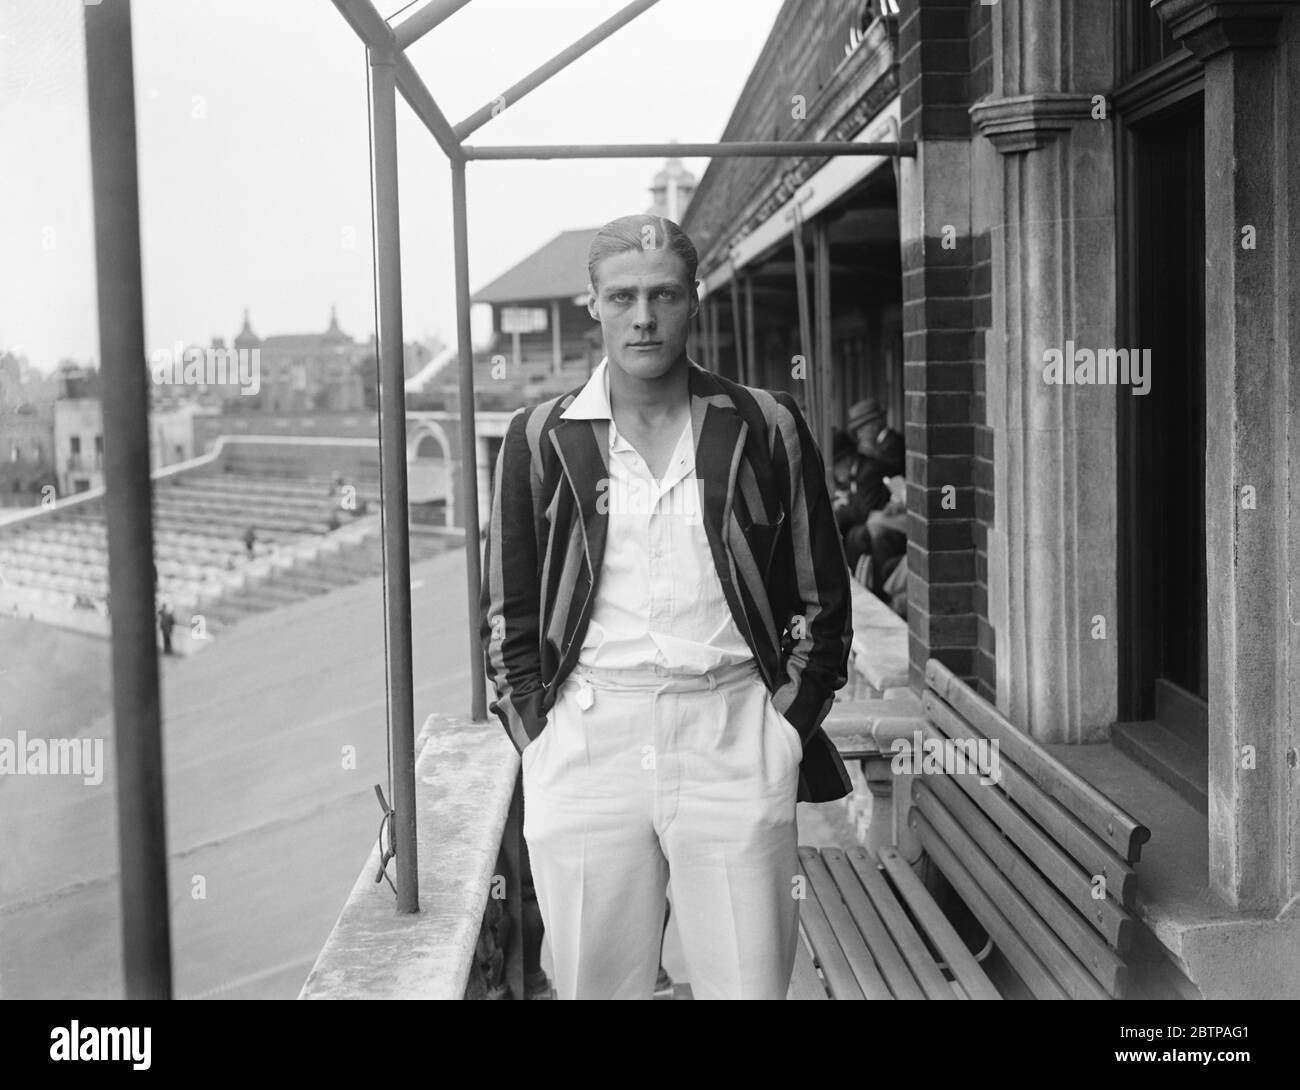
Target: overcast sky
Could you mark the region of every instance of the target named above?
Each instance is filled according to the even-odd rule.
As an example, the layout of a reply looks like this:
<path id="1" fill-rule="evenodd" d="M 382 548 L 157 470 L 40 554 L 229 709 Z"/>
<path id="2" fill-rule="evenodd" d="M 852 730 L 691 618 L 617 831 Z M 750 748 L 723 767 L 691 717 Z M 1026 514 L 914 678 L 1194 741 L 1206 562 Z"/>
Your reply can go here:
<path id="1" fill-rule="evenodd" d="M 246 304 L 259 335 L 324 330 L 333 302 L 344 330 L 360 338 L 374 328 L 364 50 L 329 0 L 133 0 L 147 348 L 235 335 Z M 98 362 L 82 14 L 82 0 L 0 0 L 0 348 L 16 349 L 45 371 L 64 358 Z M 710 141 L 719 138 L 782 0 L 664 0 L 471 137 L 477 143 Z M 593 225 L 647 208 L 655 160 L 470 164 L 468 168 L 471 285 L 476 289 L 563 229 Z M 625 0 L 475 0 L 409 51 L 416 66 L 453 124 L 623 6 Z M 404 330 L 407 340 L 438 334 L 450 342 L 455 329 L 449 169 L 434 141 L 399 99 Z M 400 0 L 377 4 L 386 17 L 408 6 Z M 705 162 L 686 162 L 699 175 Z"/>

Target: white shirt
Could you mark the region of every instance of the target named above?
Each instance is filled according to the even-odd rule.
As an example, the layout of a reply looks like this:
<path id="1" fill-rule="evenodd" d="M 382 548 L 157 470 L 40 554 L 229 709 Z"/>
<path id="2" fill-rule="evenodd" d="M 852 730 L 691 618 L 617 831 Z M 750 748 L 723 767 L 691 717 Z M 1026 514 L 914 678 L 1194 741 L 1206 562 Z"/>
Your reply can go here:
<path id="1" fill-rule="evenodd" d="M 698 673 L 754 658 L 734 621 L 717 574 L 702 517 L 701 484 L 695 476 L 694 430 L 688 417 L 663 478 L 656 482 L 643 458 L 618 431 L 611 411 L 607 359 L 603 359 L 571 405 L 560 415 L 569 419 L 608 419 L 610 478 L 601 501 L 609 512 L 606 540 L 590 622 L 577 661 L 584 666 L 611 668 L 660 667 L 673 672 Z"/>

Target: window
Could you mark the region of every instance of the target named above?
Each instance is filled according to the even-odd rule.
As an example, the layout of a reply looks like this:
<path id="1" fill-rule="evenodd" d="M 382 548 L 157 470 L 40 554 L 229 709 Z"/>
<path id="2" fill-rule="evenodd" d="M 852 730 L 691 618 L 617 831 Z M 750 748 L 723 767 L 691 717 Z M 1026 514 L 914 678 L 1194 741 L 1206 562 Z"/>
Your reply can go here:
<path id="1" fill-rule="evenodd" d="M 534 307 L 503 307 L 501 311 L 501 332 L 523 334 L 545 332 L 548 327 L 548 318 L 546 308 Z"/>

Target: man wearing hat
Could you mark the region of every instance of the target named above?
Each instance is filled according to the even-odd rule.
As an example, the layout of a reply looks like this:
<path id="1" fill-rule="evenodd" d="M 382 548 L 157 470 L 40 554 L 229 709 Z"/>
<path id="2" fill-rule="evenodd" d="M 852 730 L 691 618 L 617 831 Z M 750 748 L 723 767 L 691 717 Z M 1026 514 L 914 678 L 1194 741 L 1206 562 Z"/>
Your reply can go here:
<path id="1" fill-rule="evenodd" d="M 845 537 L 846 556 L 851 568 L 864 552 L 870 551 L 871 544 L 865 527 L 869 514 L 886 506 L 890 499 L 890 490 L 884 479 L 904 473 L 905 456 L 903 436 L 886 425 L 886 412 L 873 397 L 854 402 L 849 411 L 848 431 L 856 447 L 848 472 L 849 482 L 844 501 L 836 510 L 837 523 Z"/>

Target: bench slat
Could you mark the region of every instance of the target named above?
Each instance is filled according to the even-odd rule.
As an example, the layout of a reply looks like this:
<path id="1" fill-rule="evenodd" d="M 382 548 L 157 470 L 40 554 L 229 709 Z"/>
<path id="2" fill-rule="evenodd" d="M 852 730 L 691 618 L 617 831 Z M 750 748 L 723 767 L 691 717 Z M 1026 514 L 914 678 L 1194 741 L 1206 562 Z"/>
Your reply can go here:
<path id="1" fill-rule="evenodd" d="M 849 862 L 870 898 L 874 908 L 884 923 L 927 997 L 931 999 L 956 999 L 952 989 L 933 957 L 878 869 L 876 860 L 864 848 L 854 847 L 846 853 Z"/>
<path id="2" fill-rule="evenodd" d="M 948 667 L 933 659 L 927 663 L 926 674 L 928 684 L 976 729 L 988 738 L 998 740 L 1001 751 L 1047 793 L 1078 818 L 1127 862 L 1138 862 L 1142 844 L 1150 839 L 1150 831 L 1101 792 L 1040 748 L 1034 741 L 960 681 Z"/>
<path id="3" fill-rule="evenodd" d="M 1093 899 L 1091 877 L 1035 824 L 1027 819 L 999 791 L 978 783 L 978 775 L 951 777 L 928 777 L 926 786 L 933 790 L 1014 883 L 1022 873 L 1036 878 L 1033 866 L 1043 873 L 1054 893 L 1065 898 L 1111 947 L 1123 954 L 1131 946 L 1135 925 L 1133 918 L 1110 897 Z M 1023 859 L 1007 847 L 1004 836 L 1024 855 Z M 994 846 L 1002 846 L 1008 854 L 1000 857 Z M 981 810 L 986 820 L 977 820 Z"/>
<path id="4" fill-rule="evenodd" d="M 787 1000 L 811 1000 L 824 1001 L 828 1000 L 825 987 L 817 972 L 812 953 L 801 935 L 797 940 L 795 956 L 791 979 L 787 995 Z"/>
<path id="5" fill-rule="evenodd" d="M 832 998 L 839 1000 L 861 1000 L 865 997 L 854 976 L 817 898 L 817 893 L 808 879 L 809 893 L 801 902 L 799 915 L 800 923 Z"/>
<path id="6" fill-rule="evenodd" d="M 1075 999 L 1106 998 L 1108 993 L 1049 926 L 1041 919 L 1021 893 L 1000 872 L 932 794 L 925 797 L 936 803 L 929 813 L 918 809 L 912 811 L 960 861 L 963 868 L 980 890 L 998 910 L 1070 997 Z"/>
<path id="7" fill-rule="evenodd" d="M 828 870 L 835 881 L 857 928 L 863 937 L 892 994 L 899 1000 L 924 999 L 924 994 L 892 939 L 841 849 L 826 848 L 821 853 Z"/>
<path id="8" fill-rule="evenodd" d="M 1000 873 L 1071 951 L 1108 993 L 1118 995 L 1125 978 L 1125 964 L 1063 897 L 996 831 L 975 805 L 944 777 L 934 777 L 932 784 L 916 783 L 913 797 L 939 832 L 944 833 L 943 820 L 952 820 L 995 865 Z M 1000 891 L 986 887 L 986 891 L 996 898 Z"/>
<path id="9" fill-rule="evenodd" d="M 901 896 L 933 944 L 940 952 L 959 983 L 970 998 L 998 1000 L 1002 997 L 920 880 L 899 853 L 894 848 L 883 848 L 878 854 L 881 862 Z"/>
<path id="10" fill-rule="evenodd" d="M 803 846 L 799 851 L 801 862 L 832 935 L 830 941 L 838 944 L 845 964 L 866 999 L 892 999 L 893 995 L 877 967 L 865 940 L 858 930 L 818 850 Z M 820 942 L 815 939 L 813 944 L 820 957 Z M 837 988 L 831 988 L 836 999 L 845 998 L 837 993 Z"/>
<path id="11" fill-rule="evenodd" d="M 975 881 L 921 813 L 913 809 L 908 821 L 916 830 L 927 853 L 950 883 L 1036 998 L 1043 999 L 1066 999 L 1067 995 L 1012 925 Z"/>
<path id="12" fill-rule="evenodd" d="M 999 788 L 1045 830 L 1089 875 L 1103 875 L 1108 893 L 1123 905 L 1131 906 L 1136 893 L 1137 879 L 1135 870 L 1100 840 L 1072 814 L 1044 792 L 999 749 Z M 924 699 L 927 716 L 949 738 L 979 740 L 980 736 L 956 712 L 933 693 L 926 692 Z"/>

